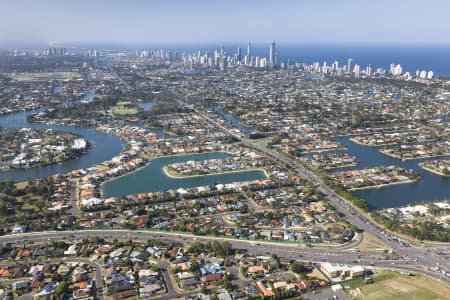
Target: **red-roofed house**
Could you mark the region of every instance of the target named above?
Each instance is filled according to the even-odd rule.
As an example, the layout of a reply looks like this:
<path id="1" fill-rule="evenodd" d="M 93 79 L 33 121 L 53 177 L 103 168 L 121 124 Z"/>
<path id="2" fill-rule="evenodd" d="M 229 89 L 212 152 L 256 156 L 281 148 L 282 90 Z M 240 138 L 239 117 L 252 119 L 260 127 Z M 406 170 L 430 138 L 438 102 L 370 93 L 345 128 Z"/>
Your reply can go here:
<path id="1" fill-rule="evenodd" d="M 209 274 L 202 277 L 201 276 L 201 281 L 205 283 L 210 283 L 208 282 L 216 281 L 221 279 L 222 275 L 218 273 L 213 273 L 215 274 Z"/>

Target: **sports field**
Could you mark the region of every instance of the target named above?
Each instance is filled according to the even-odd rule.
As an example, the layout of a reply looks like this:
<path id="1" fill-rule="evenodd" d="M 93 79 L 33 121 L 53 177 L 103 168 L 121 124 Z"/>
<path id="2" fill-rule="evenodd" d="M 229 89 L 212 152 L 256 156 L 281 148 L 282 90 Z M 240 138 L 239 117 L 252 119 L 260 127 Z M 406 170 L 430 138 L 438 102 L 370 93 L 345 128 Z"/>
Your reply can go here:
<path id="1" fill-rule="evenodd" d="M 51 80 L 71 80 L 82 77 L 79 73 L 75 72 L 54 72 L 56 73 L 48 72 L 39 72 L 35 73 L 16 73 L 8 75 L 14 80 L 19 81 L 30 81 Z"/>
<path id="2" fill-rule="evenodd" d="M 409 300 L 413 299 L 420 300 L 443 299 L 449 299 L 447 295 L 450 295 L 450 288 L 439 282 L 424 276 L 416 275 L 412 276 L 402 275 L 397 271 L 384 271 L 379 271 L 373 276 L 374 282 L 370 284 L 365 284 L 363 279 L 354 280 L 353 282 L 343 284 L 343 286 L 349 285 L 350 289 L 346 291 L 356 299 L 375 300 L 395 299 L 396 300 Z"/>
<path id="3" fill-rule="evenodd" d="M 113 114 L 118 115 L 133 115 L 138 113 L 139 111 L 139 109 L 135 105 L 130 102 L 124 101 L 120 102 L 118 102 L 117 105 L 112 108 L 112 110 Z"/>

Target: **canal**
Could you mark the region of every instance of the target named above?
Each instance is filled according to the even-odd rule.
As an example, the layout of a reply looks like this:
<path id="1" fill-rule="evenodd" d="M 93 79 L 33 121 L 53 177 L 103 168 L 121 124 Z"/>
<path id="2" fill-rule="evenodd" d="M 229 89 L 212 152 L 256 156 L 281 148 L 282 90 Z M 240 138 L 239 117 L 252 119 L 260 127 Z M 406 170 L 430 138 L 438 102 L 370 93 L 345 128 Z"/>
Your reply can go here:
<path id="1" fill-rule="evenodd" d="M 59 173 L 67 173 L 73 170 L 91 167 L 96 164 L 110 159 L 118 154 L 123 150 L 122 141 L 118 137 L 97 131 L 94 127 L 76 127 L 60 125 L 51 125 L 39 123 L 27 122 L 27 116 L 44 110 L 44 107 L 39 109 L 14 113 L 5 115 L 0 117 L 0 127 L 9 129 L 14 128 L 18 129 L 23 128 L 50 129 L 66 131 L 75 133 L 86 139 L 91 145 L 91 149 L 85 154 L 76 159 L 71 160 L 56 164 L 40 167 L 24 169 L 19 169 L 6 172 L 0 172 L 0 181 L 11 180 L 18 182 L 22 181 L 50 176 Z M 98 96 L 97 94 L 87 93 L 85 96 L 78 100 L 71 102 L 66 102 L 59 105 L 75 105 L 81 102 Z"/>
<path id="2" fill-rule="evenodd" d="M 106 182 L 102 186 L 103 198 L 115 197 L 147 192 L 152 192 L 170 189 L 187 188 L 201 186 L 207 186 L 222 183 L 242 182 L 266 178 L 265 173 L 260 170 L 252 170 L 202 176 L 198 176 L 182 178 L 174 178 L 169 176 L 165 173 L 163 167 L 169 164 L 195 160 L 203 160 L 230 157 L 230 153 L 218 152 L 212 153 L 195 154 L 176 156 L 169 156 L 152 159 L 146 166 L 136 171 Z"/>
<path id="3" fill-rule="evenodd" d="M 351 141 L 348 137 L 337 137 L 332 140 L 339 141 L 348 149 L 340 151 L 332 151 L 341 154 L 347 153 L 351 156 L 355 156 L 360 163 L 357 167 L 340 168 L 333 171 L 337 171 L 369 168 L 379 166 L 396 165 L 403 168 L 412 169 L 420 173 L 421 179 L 416 182 L 389 186 L 381 188 L 362 190 L 353 192 L 354 195 L 365 199 L 368 203 L 370 209 L 380 209 L 404 206 L 416 202 L 450 200 L 450 178 L 440 176 L 422 169 L 418 163 L 434 158 L 430 158 L 404 161 L 387 156 L 379 152 L 380 147 L 372 147 L 360 145 Z M 241 125 L 239 119 L 217 107 L 212 107 L 215 112 L 220 114 L 231 124 L 247 134 L 254 129 L 245 127 Z M 443 156 L 448 158 L 450 156 Z"/>
<path id="4" fill-rule="evenodd" d="M 340 137 L 332 139 L 341 142 L 348 150 L 336 151 L 340 154 L 346 153 L 351 156 L 355 156 L 360 163 L 357 167 L 336 169 L 337 171 L 369 168 L 379 166 L 395 165 L 407 169 L 412 169 L 420 173 L 421 179 L 413 183 L 409 183 L 389 186 L 380 188 L 356 191 L 353 194 L 364 199 L 368 202 L 370 209 L 380 209 L 404 206 L 416 202 L 446 200 L 450 200 L 450 179 L 445 177 L 440 176 L 422 169 L 419 165 L 419 163 L 432 158 L 409 160 L 404 161 L 387 156 L 379 152 L 380 147 L 372 147 L 360 145 L 351 141 L 348 137 Z M 443 156 L 448 158 L 450 156 Z"/>
<path id="5" fill-rule="evenodd" d="M 390 186 L 382 188 L 357 191 L 353 194 L 364 199 L 368 202 L 371 209 L 379 209 L 403 206 L 415 202 L 434 201 L 450 199 L 450 179 L 426 171 L 419 167 L 419 163 L 429 159 L 408 160 L 404 161 L 386 156 L 379 152 L 379 147 L 372 147 L 364 146 L 351 142 L 348 137 L 338 137 L 333 139 L 340 142 L 348 148 L 337 153 L 346 153 L 357 158 L 360 163 L 358 166 L 339 170 L 359 169 L 385 165 L 395 165 L 405 168 L 412 169 L 420 173 L 421 178 L 418 182 Z M 163 168 L 167 164 L 192 160 L 202 160 L 230 156 L 226 153 L 218 152 L 217 153 L 199 154 L 154 158 L 149 164 L 135 172 L 105 183 L 103 187 L 103 192 L 106 197 L 126 195 L 153 191 L 211 185 L 217 183 L 226 183 L 247 181 L 265 178 L 264 172 L 255 170 L 186 178 L 171 178 L 164 173 Z M 76 159 L 53 165 L 36 168 L 22 169 L 0 173 L 0 181 L 6 180 L 21 181 L 49 176 L 59 173 L 67 173 L 73 170 L 87 168 L 101 162 L 109 160 L 120 153 L 123 147 L 122 142 L 118 137 L 97 131 L 92 127 L 79 128 L 70 126 L 33 123 L 27 122 L 27 116 L 43 110 L 44 108 L 5 115 L 0 117 L 0 126 L 4 128 L 26 128 L 64 130 L 78 134 L 88 140 L 92 147 L 88 153 Z M 247 133 L 254 129 L 242 126 L 237 119 L 221 110 L 214 109 L 221 114 L 232 124 Z M 88 93 L 78 101 L 68 102 L 60 105 L 75 105 L 80 102 L 97 96 L 97 94 Z M 141 109 L 148 110 L 153 105 L 150 101 L 140 105 Z"/>

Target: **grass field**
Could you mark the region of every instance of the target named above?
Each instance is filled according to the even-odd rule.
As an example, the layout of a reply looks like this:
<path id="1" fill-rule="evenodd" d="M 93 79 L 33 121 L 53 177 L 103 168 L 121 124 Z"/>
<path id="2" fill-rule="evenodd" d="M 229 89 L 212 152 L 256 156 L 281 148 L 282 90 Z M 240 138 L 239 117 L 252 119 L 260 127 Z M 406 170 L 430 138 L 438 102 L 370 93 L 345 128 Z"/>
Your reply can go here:
<path id="1" fill-rule="evenodd" d="M 442 283 L 420 275 L 410 276 L 401 275 L 399 272 L 393 271 L 378 271 L 373 277 L 375 282 L 371 284 L 364 284 L 364 279 L 358 279 L 342 285 L 345 286 L 350 286 L 348 293 L 356 299 L 375 300 L 393 299 L 398 300 L 408 300 L 413 299 L 420 300 L 443 299 L 449 299 L 450 289 Z"/>
<path id="2" fill-rule="evenodd" d="M 384 249 L 388 249 L 389 248 L 387 245 L 379 243 L 377 240 L 373 239 L 373 237 L 367 234 L 364 235 L 364 239 L 363 241 L 357 248 L 362 251 L 375 251 L 375 250 L 380 248 Z"/>
<path id="3" fill-rule="evenodd" d="M 309 273 L 308 272 L 306 276 L 309 278 L 319 279 L 322 280 L 327 280 L 322 273 L 315 268 L 314 267 L 313 272 Z"/>
<path id="4" fill-rule="evenodd" d="M 139 111 L 139 109 L 133 104 L 130 103 L 132 102 L 128 102 L 122 101 L 124 102 L 118 102 L 116 106 L 112 108 L 112 110 L 113 114 L 118 115 L 133 115 L 138 113 Z"/>
<path id="5" fill-rule="evenodd" d="M 14 80 L 19 81 L 25 81 L 46 80 L 72 80 L 72 79 L 81 77 L 80 73 L 74 72 L 54 72 L 56 73 L 48 72 L 41 72 L 37 73 L 17 73 L 8 75 Z"/>

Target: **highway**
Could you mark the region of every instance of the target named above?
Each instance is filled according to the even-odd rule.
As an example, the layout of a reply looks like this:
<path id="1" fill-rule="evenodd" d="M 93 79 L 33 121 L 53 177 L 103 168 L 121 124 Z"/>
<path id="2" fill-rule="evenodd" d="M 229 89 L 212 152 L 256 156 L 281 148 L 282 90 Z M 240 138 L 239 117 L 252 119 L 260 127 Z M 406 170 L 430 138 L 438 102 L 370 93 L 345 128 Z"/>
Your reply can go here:
<path id="1" fill-rule="evenodd" d="M 85 238 L 89 239 L 95 237 L 103 238 L 111 241 L 115 239 L 122 241 L 134 240 L 143 242 L 149 239 L 156 239 L 163 242 L 170 243 L 177 243 L 184 245 L 200 241 L 204 242 L 213 240 L 228 241 L 234 248 L 247 250 L 249 254 L 268 256 L 275 254 L 279 257 L 308 262 L 324 262 L 339 263 L 351 265 L 358 265 L 380 267 L 401 270 L 423 274 L 450 284 L 450 278 L 428 268 L 425 262 L 427 257 L 437 258 L 431 253 L 426 255 L 417 262 L 405 256 L 403 259 L 387 260 L 379 260 L 380 254 L 373 251 L 362 251 L 357 253 L 347 250 L 341 250 L 330 248 L 310 248 L 300 247 L 294 244 L 285 244 L 270 242 L 260 242 L 203 236 L 194 236 L 190 234 L 184 234 L 164 232 L 126 230 L 79 230 L 77 231 L 71 231 L 39 232 L 0 236 L 0 244 L 9 243 L 15 244 L 24 242 L 43 243 L 53 240 L 65 240 L 69 242 L 80 241 Z"/>
<path id="2" fill-rule="evenodd" d="M 203 120 L 225 133 L 232 136 L 244 146 L 257 150 L 288 166 L 300 176 L 310 181 L 323 193 L 325 198 L 334 206 L 336 210 L 344 215 L 348 221 L 383 244 L 385 244 L 396 252 L 400 252 L 403 256 L 422 261 L 421 265 L 428 267 L 438 267 L 450 271 L 450 265 L 448 260 L 439 256 L 427 255 L 427 249 L 414 247 L 403 239 L 387 231 L 369 219 L 361 212 L 348 203 L 348 201 L 344 199 L 327 186 L 321 179 L 296 161 L 274 150 L 258 144 L 253 140 L 247 139 L 233 132 L 203 112 L 197 110 L 194 106 L 178 100 L 179 104 L 192 110 L 204 119 Z M 450 245 L 443 244 L 442 249 L 449 249 Z"/>
<path id="3" fill-rule="evenodd" d="M 251 140 L 242 137 L 234 133 L 203 113 L 196 110 L 192 106 L 179 101 L 184 105 L 195 111 L 206 121 L 225 133 L 233 136 L 245 146 L 253 148 L 288 166 L 302 177 L 311 181 L 325 196 L 328 201 L 353 224 L 369 235 L 390 247 L 399 258 L 390 260 L 380 259 L 381 254 L 374 251 L 366 251 L 354 252 L 347 249 L 328 248 L 302 247 L 297 244 L 289 244 L 261 241 L 252 241 L 206 236 L 194 236 L 190 234 L 185 234 L 165 232 L 126 230 L 89 230 L 42 232 L 35 232 L 13 235 L 0 236 L 0 244 L 9 243 L 13 244 L 22 243 L 45 243 L 52 240 L 65 240 L 70 243 L 87 238 L 99 237 L 111 241 L 115 239 L 122 241 L 132 240 L 137 241 L 146 241 L 150 239 L 156 239 L 168 243 L 177 243 L 185 245 L 199 241 L 203 242 L 212 240 L 227 241 L 236 249 L 245 249 L 250 254 L 268 256 L 274 254 L 279 257 L 313 263 L 326 262 L 354 265 L 360 265 L 368 267 L 380 267 L 411 272 L 429 276 L 450 285 L 450 278 L 445 272 L 450 270 L 448 261 L 436 252 L 441 251 L 450 251 L 450 245 L 443 244 L 433 249 L 413 246 L 393 234 L 388 232 L 370 220 L 361 212 L 356 209 L 327 186 L 314 174 L 295 161 L 273 150 L 258 144 Z M 169 299 L 179 294 L 174 288 L 165 271 L 164 278 L 170 293 L 160 299 Z M 96 266 L 96 277 L 99 282 L 100 272 Z M 160 265 L 164 269 L 167 265 Z"/>

